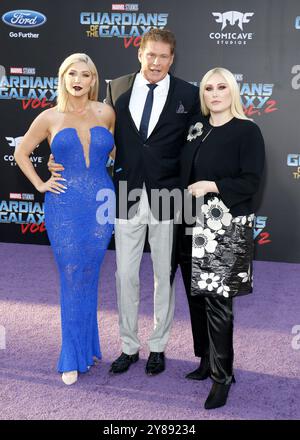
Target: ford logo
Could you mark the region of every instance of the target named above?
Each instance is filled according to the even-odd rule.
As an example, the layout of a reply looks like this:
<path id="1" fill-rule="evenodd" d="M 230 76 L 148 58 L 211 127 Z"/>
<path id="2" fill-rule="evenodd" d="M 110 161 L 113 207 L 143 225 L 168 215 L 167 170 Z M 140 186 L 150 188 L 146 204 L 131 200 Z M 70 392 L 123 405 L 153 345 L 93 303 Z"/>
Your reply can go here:
<path id="1" fill-rule="evenodd" d="M 15 27 L 24 28 L 30 28 L 37 27 L 42 25 L 47 21 L 46 16 L 36 11 L 26 10 L 14 10 L 5 13 L 2 17 L 2 21 L 8 25 Z"/>

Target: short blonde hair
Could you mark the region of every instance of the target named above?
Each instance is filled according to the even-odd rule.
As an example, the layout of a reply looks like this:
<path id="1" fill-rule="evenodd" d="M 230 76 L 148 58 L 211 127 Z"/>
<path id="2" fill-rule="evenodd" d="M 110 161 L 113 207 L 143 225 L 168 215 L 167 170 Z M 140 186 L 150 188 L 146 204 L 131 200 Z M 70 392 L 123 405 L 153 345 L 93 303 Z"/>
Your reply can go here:
<path id="1" fill-rule="evenodd" d="M 98 101 L 99 79 L 98 73 L 94 63 L 89 56 L 83 53 L 74 53 L 67 57 L 62 63 L 59 68 L 58 77 L 58 86 L 57 103 L 57 107 L 59 112 L 65 112 L 66 110 L 68 99 L 68 93 L 65 85 L 64 76 L 66 72 L 70 67 L 73 63 L 82 62 L 86 63 L 95 80 L 94 85 L 90 89 L 88 96 L 89 99 L 93 101 Z"/>
<path id="2" fill-rule="evenodd" d="M 217 67 L 208 71 L 203 77 L 200 83 L 200 94 L 201 110 L 203 115 L 206 116 L 210 114 L 210 112 L 205 102 L 204 97 L 204 93 L 205 87 L 210 77 L 214 74 L 220 74 L 224 78 L 228 85 L 230 90 L 232 99 L 231 106 L 231 112 L 233 116 L 239 119 L 244 119 L 248 120 L 249 119 L 244 113 L 240 96 L 239 88 L 236 80 L 233 74 L 227 69 L 221 67 Z"/>

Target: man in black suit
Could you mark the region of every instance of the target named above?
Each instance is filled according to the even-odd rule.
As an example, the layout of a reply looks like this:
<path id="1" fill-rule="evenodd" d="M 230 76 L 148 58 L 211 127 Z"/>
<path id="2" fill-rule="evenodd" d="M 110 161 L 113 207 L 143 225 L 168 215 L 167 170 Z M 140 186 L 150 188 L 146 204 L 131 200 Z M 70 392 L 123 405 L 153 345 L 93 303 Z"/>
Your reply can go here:
<path id="1" fill-rule="evenodd" d="M 115 237 L 117 268 L 116 277 L 118 298 L 120 333 L 122 344 L 122 354 L 112 363 L 110 371 L 114 373 L 122 373 L 138 360 L 140 344 L 138 337 L 139 271 L 147 229 L 154 272 L 154 328 L 149 340 L 150 353 L 146 367 L 146 373 L 150 375 L 161 373 L 165 368 L 164 352 L 168 340 L 174 312 L 174 290 L 170 283 L 171 252 L 173 235 L 174 211 L 172 204 L 165 210 L 168 197 L 157 204 L 157 197 L 154 205 L 154 195 L 163 190 L 167 193 L 179 187 L 179 159 L 182 146 L 185 142 L 190 121 L 200 110 L 198 88 L 169 74 L 169 70 L 173 62 L 175 46 L 175 37 L 169 30 L 152 29 L 142 37 L 138 55 L 141 66 L 140 72 L 127 75 L 111 81 L 108 85 L 106 103 L 112 105 L 116 113 L 115 141 L 116 149 L 116 156 L 114 168 L 114 180 L 117 198 L 117 216 L 115 226 Z"/>

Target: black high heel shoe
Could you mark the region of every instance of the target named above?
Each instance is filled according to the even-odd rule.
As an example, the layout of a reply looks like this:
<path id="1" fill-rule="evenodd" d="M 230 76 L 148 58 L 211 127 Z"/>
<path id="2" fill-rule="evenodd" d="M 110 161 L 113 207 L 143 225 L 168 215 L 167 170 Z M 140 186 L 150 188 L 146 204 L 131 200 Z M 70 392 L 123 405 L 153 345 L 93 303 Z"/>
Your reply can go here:
<path id="1" fill-rule="evenodd" d="M 206 409 L 212 409 L 224 406 L 226 403 L 231 385 L 231 384 L 236 382 L 234 376 L 232 376 L 232 381 L 228 384 L 220 384 L 216 382 L 213 383 L 212 387 L 208 396 L 205 402 L 204 407 Z"/>
<path id="2" fill-rule="evenodd" d="M 199 367 L 195 370 L 189 373 L 185 376 L 187 379 L 194 380 L 204 380 L 209 377 L 210 373 L 209 359 L 208 356 L 205 356 L 201 358 L 201 361 Z"/>

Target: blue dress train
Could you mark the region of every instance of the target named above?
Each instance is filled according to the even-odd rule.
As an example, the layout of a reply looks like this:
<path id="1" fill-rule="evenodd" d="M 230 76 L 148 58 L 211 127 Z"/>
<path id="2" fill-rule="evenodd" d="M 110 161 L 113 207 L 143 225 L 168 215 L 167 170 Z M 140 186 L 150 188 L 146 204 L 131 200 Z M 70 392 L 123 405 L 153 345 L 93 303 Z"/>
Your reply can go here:
<path id="1" fill-rule="evenodd" d="M 60 275 L 61 320 L 62 332 L 62 346 L 57 368 L 60 373 L 75 370 L 82 372 L 87 372 L 89 366 L 93 365 L 93 357 L 101 358 L 101 352 L 98 332 L 97 311 L 98 283 L 100 268 L 112 234 L 115 209 L 114 186 L 106 168 L 108 156 L 114 145 L 113 135 L 103 126 L 95 126 L 90 129 L 89 166 L 87 166 L 81 141 L 75 128 L 64 128 L 55 135 L 51 145 L 51 149 L 57 163 L 61 163 L 65 169 L 61 174 L 65 178 L 66 182 L 61 181 L 67 188 L 64 193 L 58 194 L 47 192 L 45 196 L 45 221 L 48 234 Z M 109 196 L 98 195 L 99 190 L 105 191 Z M 105 215 L 107 221 L 101 221 Z"/>

